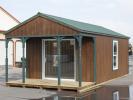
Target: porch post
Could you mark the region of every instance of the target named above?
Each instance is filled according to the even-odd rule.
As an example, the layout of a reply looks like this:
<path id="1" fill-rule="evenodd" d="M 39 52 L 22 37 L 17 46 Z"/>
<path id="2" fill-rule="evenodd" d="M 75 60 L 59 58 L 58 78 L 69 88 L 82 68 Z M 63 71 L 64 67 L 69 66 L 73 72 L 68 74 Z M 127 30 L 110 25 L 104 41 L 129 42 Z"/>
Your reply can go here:
<path id="1" fill-rule="evenodd" d="M 94 60 L 94 82 L 96 82 L 96 39 L 97 38 L 93 37 L 93 42 L 94 42 L 93 46 L 93 50 Z"/>
<path id="2" fill-rule="evenodd" d="M 25 83 L 25 75 L 26 77 L 25 72 L 26 65 L 25 56 L 25 45 L 26 41 L 28 38 L 23 37 L 22 39 L 21 37 L 22 45 L 22 82 Z"/>
<path id="3" fill-rule="evenodd" d="M 57 36 L 56 40 L 57 38 L 57 50 L 58 60 L 57 58 L 58 62 L 58 70 L 57 68 L 58 72 L 57 70 L 58 76 L 58 85 L 61 85 L 61 57 L 60 59 L 61 55 L 60 57 L 61 53 L 61 37 Z"/>
<path id="4" fill-rule="evenodd" d="M 76 36 L 76 38 L 78 42 L 79 52 L 79 56 L 78 69 L 78 73 L 79 87 L 83 86 L 82 85 L 82 40 L 83 36 L 79 35 L 80 36 Z"/>
<path id="5" fill-rule="evenodd" d="M 79 87 L 83 86 L 82 85 L 82 36 L 79 36 Z"/>
<path id="6" fill-rule="evenodd" d="M 8 47 L 9 39 L 6 39 L 5 43 L 6 51 L 5 66 L 5 75 L 6 73 L 5 77 L 5 81 L 8 82 Z"/>

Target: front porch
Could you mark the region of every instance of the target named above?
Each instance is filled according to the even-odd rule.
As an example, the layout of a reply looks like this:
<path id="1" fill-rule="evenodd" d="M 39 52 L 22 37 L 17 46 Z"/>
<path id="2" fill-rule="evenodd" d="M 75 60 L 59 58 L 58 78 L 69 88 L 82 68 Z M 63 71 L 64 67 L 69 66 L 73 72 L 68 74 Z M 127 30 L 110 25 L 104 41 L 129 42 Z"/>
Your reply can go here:
<path id="1" fill-rule="evenodd" d="M 95 55 L 94 57 L 95 52 L 93 52 L 94 48 L 94 39 L 96 38 L 79 35 L 75 35 L 77 36 L 56 36 L 51 38 L 47 37 L 43 38 L 37 37 L 31 38 L 27 38 L 25 37 L 21 38 L 22 42 L 22 51 L 23 49 L 22 55 L 23 53 L 22 62 L 22 79 L 20 80 L 16 80 L 12 81 L 8 80 L 8 59 L 6 62 L 6 85 L 9 86 L 25 87 L 38 88 L 45 88 L 61 90 L 73 90 L 79 92 L 87 88 L 90 88 L 95 85 L 96 82 L 95 77 L 95 67 L 92 65 L 88 65 L 92 63 L 86 63 L 95 60 Z M 8 52 L 8 40 L 6 44 L 7 46 L 6 50 L 7 50 L 6 56 L 7 58 Z M 90 57 L 88 60 L 87 52 L 88 52 L 93 55 L 88 57 Z M 26 58 L 25 55 L 25 42 L 26 44 L 26 52 Z M 88 51 L 85 49 L 88 48 Z M 37 59 L 32 59 L 35 58 Z"/>
<path id="2" fill-rule="evenodd" d="M 79 88 L 79 83 L 76 81 L 62 81 L 59 87 L 58 82 L 57 80 L 50 80 L 44 79 L 46 80 L 36 79 L 26 79 L 24 84 L 23 82 L 22 84 L 22 80 L 18 80 L 12 81 L 7 82 L 6 85 L 11 86 L 22 87 L 41 88 L 53 89 L 64 90 L 71 90 L 79 92 L 83 90 L 84 88 L 88 88 L 94 85 L 94 82 L 82 82 L 82 86 L 80 87 Z"/>

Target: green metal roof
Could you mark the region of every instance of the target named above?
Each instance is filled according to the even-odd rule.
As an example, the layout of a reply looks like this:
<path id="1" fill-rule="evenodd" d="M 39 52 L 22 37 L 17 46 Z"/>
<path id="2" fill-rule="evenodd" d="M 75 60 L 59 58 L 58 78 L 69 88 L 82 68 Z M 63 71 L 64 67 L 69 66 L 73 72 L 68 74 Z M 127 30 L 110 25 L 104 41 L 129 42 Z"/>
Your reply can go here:
<path id="1" fill-rule="evenodd" d="M 76 29 L 81 31 L 82 32 L 93 33 L 94 34 L 105 35 L 114 36 L 121 37 L 130 38 L 127 36 L 119 33 L 103 27 L 101 26 L 91 24 L 77 21 L 68 19 L 67 18 L 63 18 L 51 15 L 46 14 L 38 13 L 39 14 L 42 16 L 47 17 L 51 19 L 55 20 L 63 24 L 68 25 L 68 26 Z"/>
<path id="2" fill-rule="evenodd" d="M 25 21 L 14 27 L 6 32 L 5 31 L 5 35 L 6 33 L 8 34 L 9 32 L 14 30 L 15 29 L 28 22 L 35 18 L 40 16 L 41 17 L 42 17 L 52 20 L 56 22 L 64 25 L 74 29 L 80 32 L 81 33 L 91 34 L 102 35 L 111 36 L 125 38 L 130 38 L 127 36 L 119 33 L 103 27 L 101 26 L 91 24 L 77 21 L 72 20 L 65 18 L 63 18 L 51 15 L 45 14 L 38 12 L 40 13 L 36 13 L 38 14 L 34 16 Z"/>

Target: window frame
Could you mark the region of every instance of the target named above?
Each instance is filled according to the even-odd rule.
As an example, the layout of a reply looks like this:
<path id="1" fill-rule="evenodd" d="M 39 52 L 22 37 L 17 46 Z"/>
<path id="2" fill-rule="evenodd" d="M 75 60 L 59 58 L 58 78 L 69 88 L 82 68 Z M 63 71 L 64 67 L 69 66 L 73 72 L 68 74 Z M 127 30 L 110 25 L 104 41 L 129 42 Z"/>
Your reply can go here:
<path id="1" fill-rule="evenodd" d="M 115 91 L 114 93 L 113 91 L 113 100 L 120 100 L 119 91 Z M 116 95 L 116 99 L 115 97 Z"/>
<path id="2" fill-rule="evenodd" d="M 119 56 L 118 52 L 119 54 L 118 49 L 119 46 L 118 45 L 118 40 L 113 40 L 113 52 L 111 53 L 113 53 L 112 57 L 113 57 L 113 70 L 118 70 L 119 69 L 118 65 L 119 63 L 118 64 L 119 59 L 118 54 Z M 117 50 L 115 54 L 114 50 L 114 46 L 116 43 L 116 48 Z M 116 63 L 116 65 L 114 65 L 114 60 L 117 60 L 115 61 Z M 114 58 L 115 56 L 117 58 L 115 59 Z"/>

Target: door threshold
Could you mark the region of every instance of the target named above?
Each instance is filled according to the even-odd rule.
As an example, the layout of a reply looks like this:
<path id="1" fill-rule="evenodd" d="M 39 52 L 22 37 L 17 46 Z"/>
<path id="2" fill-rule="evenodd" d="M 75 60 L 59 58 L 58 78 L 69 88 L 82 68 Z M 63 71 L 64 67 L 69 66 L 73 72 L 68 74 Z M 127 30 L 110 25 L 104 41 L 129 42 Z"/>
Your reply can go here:
<path id="1" fill-rule="evenodd" d="M 73 79 L 61 79 L 61 81 L 70 81 L 75 82 L 77 80 Z M 56 78 L 45 78 L 41 80 L 54 80 L 58 81 L 58 79 Z"/>

